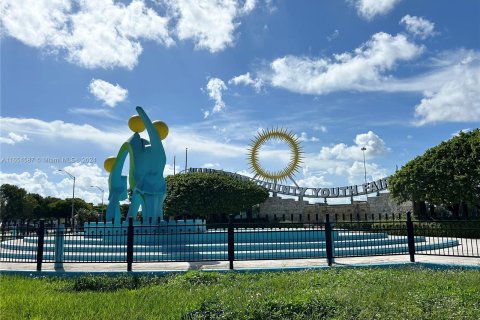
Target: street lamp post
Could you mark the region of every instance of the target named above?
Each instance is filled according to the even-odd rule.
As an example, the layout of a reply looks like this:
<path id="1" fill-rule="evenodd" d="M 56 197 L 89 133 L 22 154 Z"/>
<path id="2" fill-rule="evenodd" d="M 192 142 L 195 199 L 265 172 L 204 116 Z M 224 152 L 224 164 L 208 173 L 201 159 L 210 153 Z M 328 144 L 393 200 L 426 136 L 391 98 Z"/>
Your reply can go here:
<path id="1" fill-rule="evenodd" d="M 188 158 L 188 148 L 187 146 L 185 153 L 185 172 L 187 172 Z"/>
<path id="2" fill-rule="evenodd" d="M 72 229 L 74 229 L 74 208 L 75 190 L 75 183 L 76 177 L 67 171 L 62 169 L 57 170 L 60 171 L 64 172 L 72 179 L 73 179 L 72 197 L 72 207 L 71 213 L 72 225 Z"/>
<path id="3" fill-rule="evenodd" d="M 367 181 L 366 168 L 365 153 L 366 147 L 362 147 L 361 149 L 363 153 L 364 167 L 364 181 L 365 185 L 367 185 Z M 370 208 L 368 200 L 368 195 L 366 192 L 367 202 L 367 209 L 369 215 L 370 213 Z"/>
<path id="4" fill-rule="evenodd" d="M 365 153 L 366 147 L 362 147 L 361 149 L 363 153 L 364 171 L 364 181 L 366 185 L 367 182 L 366 168 Z"/>
<path id="5" fill-rule="evenodd" d="M 104 189 L 103 189 L 98 186 L 91 185 L 90 187 L 96 188 L 100 190 L 102 193 L 102 198 L 101 205 L 102 209 L 101 211 L 103 217 L 104 211 L 103 213 L 104 209 Z"/>

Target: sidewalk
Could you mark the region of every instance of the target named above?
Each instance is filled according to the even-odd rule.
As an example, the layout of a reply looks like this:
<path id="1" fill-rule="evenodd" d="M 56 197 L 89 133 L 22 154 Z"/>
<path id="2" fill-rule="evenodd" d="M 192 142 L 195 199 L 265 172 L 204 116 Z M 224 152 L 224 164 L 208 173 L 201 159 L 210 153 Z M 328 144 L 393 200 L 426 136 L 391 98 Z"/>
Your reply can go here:
<path id="1" fill-rule="evenodd" d="M 293 270 L 313 268 L 328 268 L 327 262 L 325 258 L 322 259 L 270 260 L 260 260 L 238 261 L 234 261 L 234 269 L 238 271 L 285 270 Z M 157 272 L 162 273 L 170 271 L 177 272 L 191 270 L 214 270 L 223 271 L 228 270 L 229 266 L 228 261 L 206 261 L 202 262 L 174 262 L 152 263 L 134 263 L 132 267 L 133 272 Z M 92 273 L 127 272 L 127 263 L 65 263 L 63 269 L 55 271 L 53 263 L 43 263 L 42 268 L 42 272 L 53 273 Z M 359 267 L 398 265 L 407 264 L 410 262 L 408 255 L 392 255 L 388 256 L 377 256 L 346 258 L 336 258 L 333 267 Z M 471 258 L 443 256 L 415 255 L 416 262 L 427 264 L 437 264 L 442 267 L 472 267 L 480 269 L 480 258 Z M 0 262 L 0 273 L 31 272 L 36 272 L 36 263 L 16 263 Z"/>

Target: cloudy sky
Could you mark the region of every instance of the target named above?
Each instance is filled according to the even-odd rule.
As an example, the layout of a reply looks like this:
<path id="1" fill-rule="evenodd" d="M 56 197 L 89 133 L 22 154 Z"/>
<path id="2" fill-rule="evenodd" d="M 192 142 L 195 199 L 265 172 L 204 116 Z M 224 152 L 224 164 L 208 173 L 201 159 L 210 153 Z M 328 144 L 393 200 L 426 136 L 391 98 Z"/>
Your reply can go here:
<path id="1" fill-rule="evenodd" d="M 101 202 L 101 193 L 93 185 L 107 189 L 107 174 L 103 169 L 104 158 L 117 154 L 120 145 L 131 135 L 126 123 L 138 104 L 153 118 L 169 124 L 170 134 L 164 142 L 168 158 L 166 174 L 173 172 L 173 159 L 176 154 L 178 172 L 185 166 L 185 148 L 188 147 L 188 166 L 213 168 L 248 173 L 247 150 L 251 139 L 261 130 L 274 127 L 287 128 L 297 135 L 305 153 L 301 172 L 295 177 L 298 184 L 307 187 L 341 186 L 364 182 L 362 147 L 366 147 L 367 180 L 388 176 L 411 159 L 460 131 L 480 127 L 480 1 L 353 0 L 297 1 L 275 0 L 138 0 L 131 1 L 95 0 L 0 0 L 1 34 L 1 160 L 0 183 L 10 183 L 44 195 L 67 197 L 71 195 L 72 181 L 57 169 L 65 169 L 77 177 L 76 194 L 90 202 Z M 263 167 L 273 170 L 281 168 L 288 162 L 289 150 L 283 143 L 269 143 L 260 152 Z"/>

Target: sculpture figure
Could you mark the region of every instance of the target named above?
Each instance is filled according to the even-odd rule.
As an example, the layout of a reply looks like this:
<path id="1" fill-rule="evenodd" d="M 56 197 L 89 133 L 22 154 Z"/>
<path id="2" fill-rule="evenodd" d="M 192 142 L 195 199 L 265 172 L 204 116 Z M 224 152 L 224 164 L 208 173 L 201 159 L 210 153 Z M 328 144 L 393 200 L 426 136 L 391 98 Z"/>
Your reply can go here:
<path id="1" fill-rule="evenodd" d="M 126 199 L 126 183 L 127 177 L 121 175 L 126 156 L 130 155 L 129 178 L 129 182 L 132 193 L 130 207 L 127 216 L 131 216 L 135 218 L 140 206 L 142 207 L 142 216 L 145 221 L 154 221 L 163 219 L 163 203 L 165 199 L 167 190 L 165 180 L 163 174 L 166 162 L 166 156 L 162 141 L 168 134 L 168 128 L 166 124 L 160 121 L 156 121 L 152 122 L 141 107 L 136 108 L 138 115 L 131 117 L 129 121 L 129 127 L 134 133 L 121 147 L 116 158 L 111 157 L 106 160 L 104 166 L 106 170 L 110 172 L 109 181 L 110 200 L 107 210 L 107 220 L 113 219 L 116 221 L 120 221 L 119 201 Z M 150 140 L 142 139 L 139 133 L 146 129 Z"/>

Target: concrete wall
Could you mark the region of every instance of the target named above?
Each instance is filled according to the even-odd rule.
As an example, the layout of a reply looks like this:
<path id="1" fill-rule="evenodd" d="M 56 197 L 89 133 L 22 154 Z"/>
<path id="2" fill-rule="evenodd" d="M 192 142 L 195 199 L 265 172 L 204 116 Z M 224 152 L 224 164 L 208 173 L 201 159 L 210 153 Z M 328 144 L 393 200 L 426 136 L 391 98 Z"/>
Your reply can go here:
<path id="1" fill-rule="evenodd" d="M 376 197 L 372 197 L 368 198 L 368 201 L 370 208 L 371 213 L 378 214 L 390 214 L 388 215 L 395 214 L 395 215 L 402 214 L 406 214 L 407 210 L 413 213 L 413 202 L 409 201 L 400 204 L 396 204 L 396 202 L 391 199 L 389 193 L 381 193 Z"/>
<path id="2" fill-rule="evenodd" d="M 310 222 L 324 222 L 326 213 L 330 214 L 330 218 L 338 221 L 354 219 L 370 220 L 373 213 L 377 220 L 380 213 L 384 217 L 387 213 L 390 217 L 394 213 L 397 217 L 399 213 L 404 215 L 408 211 L 413 211 L 411 202 L 398 205 L 392 202 L 388 193 L 382 193 L 376 197 L 369 197 L 368 202 L 364 201 L 354 201 L 350 204 L 342 204 L 330 205 L 322 203 L 309 204 L 308 201 L 298 201 L 294 199 L 283 199 L 279 197 L 269 197 L 264 203 L 260 204 L 259 217 L 266 217 L 270 220 L 277 219 L 282 220 Z"/>

